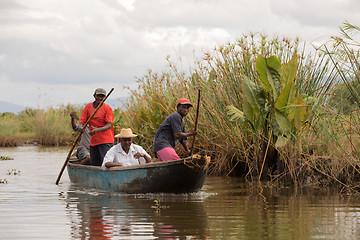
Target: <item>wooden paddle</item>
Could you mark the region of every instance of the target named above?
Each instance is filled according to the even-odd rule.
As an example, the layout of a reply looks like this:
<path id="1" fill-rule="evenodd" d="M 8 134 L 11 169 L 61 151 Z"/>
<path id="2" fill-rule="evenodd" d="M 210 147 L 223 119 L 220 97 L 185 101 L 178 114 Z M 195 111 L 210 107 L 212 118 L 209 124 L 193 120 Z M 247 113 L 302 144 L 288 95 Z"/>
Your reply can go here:
<path id="1" fill-rule="evenodd" d="M 195 123 L 195 128 L 193 129 L 197 130 L 198 120 L 199 113 L 200 101 L 200 97 L 201 91 L 199 88 L 198 92 L 198 96 L 197 109 Z M 194 146 L 195 140 L 196 135 L 194 135 L 192 143 L 190 150 L 190 156 L 192 155 Z"/>
<path id="2" fill-rule="evenodd" d="M 88 124 L 97 112 L 98 110 L 102 105 L 106 99 L 107 99 L 114 89 L 115 88 L 112 88 L 105 98 L 101 101 L 101 102 L 97 107 L 94 112 L 87 121 L 82 128 L 82 129 L 81 133 L 80 131 L 74 142 L 70 150 L 64 163 L 56 181 L 56 185 L 58 185 L 59 182 L 63 172 L 69 160 L 73 150 L 77 144 L 83 132 L 84 131 L 85 131 Z"/>

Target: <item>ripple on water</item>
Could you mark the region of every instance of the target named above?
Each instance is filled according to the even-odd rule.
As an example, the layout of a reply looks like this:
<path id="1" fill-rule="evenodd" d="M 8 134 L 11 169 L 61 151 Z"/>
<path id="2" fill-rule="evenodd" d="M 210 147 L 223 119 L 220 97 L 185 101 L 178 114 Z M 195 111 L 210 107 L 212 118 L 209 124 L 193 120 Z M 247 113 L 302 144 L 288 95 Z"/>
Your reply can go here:
<path id="1" fill-rule="evenodd" d="M 66 171 L 63 174 L 59 185 L 54 184 L 67 154 L 68 149 L 50 148 L 31 147 L 1 148 L 0 153 L 14 158 L 14 160 L 0 161 L 0 178 L 8 178 L 8 184 L 0 184 L 0 239 L 82 239 L 99 238 L 104 236 L 115 239 L 260 239 L 356 239 L 360 234 L 360 205 L 358 199 L 347 198 L 336 192 L 325 189 L 313 189 L 298 191 L 291 189 L 276 189 L 263 185 L 261 190 L 257 185 L 253 186 L 246 184 L 239 179 L 226 177 L 208 177 L 201 191 L 193 194 L 121 194 L 80 188 L 70 184 Z M 8 171 L 13 169 L 20 170 L 20 175 L 7 175 Z"/>

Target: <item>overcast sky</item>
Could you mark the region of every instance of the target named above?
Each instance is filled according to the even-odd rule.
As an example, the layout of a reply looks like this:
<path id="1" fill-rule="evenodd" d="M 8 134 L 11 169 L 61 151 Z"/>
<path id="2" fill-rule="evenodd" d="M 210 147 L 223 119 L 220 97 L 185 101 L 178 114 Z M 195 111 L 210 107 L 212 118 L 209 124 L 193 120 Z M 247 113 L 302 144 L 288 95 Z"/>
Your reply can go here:
<path id="1" fill-rule="evenodd" d="M 157 71 L 167 70 L 166 56 L 176 62 L 180 59 L 185 70 L 192 66 L 195 58 L 200 58 L 204 52 L 229 41 L 233 41 L 251 31 L 294 38 L 298 36 L 305 42 L 326 42 L 330 36 L 339 34 L 339 26 L 345 21 L 360 25 L 360 0 L 354 0 L 136 0 L 0 0 L 0 81 L 1 89 L 0 100 L 29 107 L 44 107 L 70 103 L 74 104 L 90 102 L 95 88 L 100 87 L 107 89 L 116 88 L 110 98 L 124 97 L 129 93 L 122 86 L 136 87 L 136 77 L 141 77 L 150 69 Z"/>

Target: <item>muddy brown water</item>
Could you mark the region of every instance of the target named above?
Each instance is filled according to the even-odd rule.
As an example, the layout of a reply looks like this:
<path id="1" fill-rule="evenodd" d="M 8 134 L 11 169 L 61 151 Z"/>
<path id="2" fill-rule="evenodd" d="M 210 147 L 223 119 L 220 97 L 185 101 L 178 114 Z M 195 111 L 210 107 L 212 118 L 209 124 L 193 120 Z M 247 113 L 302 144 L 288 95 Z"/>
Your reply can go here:
<path id="1" fill-rule="evenodd" d="M 198 193 L 177 195 L 173 194 L 155 194 L 127 195 L 80 188 L 71 184 L 65 170 L 58 186 L 55 182 L 69 149 L 65 148 L 46 148 L 34 146 L 25 146 L 13 148 L 0 148 L 0 155 L 13 158 L 13 160 L 0 160 L 0 180 L 8 182 L 0 184 L 0 239 L 295 239 L 360 239 L 360 199 L 342 194 L 329 188 L 301 189 L 284 188 L 280 189 L 269 188 L 264 184 L 262 189 L 250 187 L 237 178 L 219 177 L 208 177 L 202 190 Z"/>

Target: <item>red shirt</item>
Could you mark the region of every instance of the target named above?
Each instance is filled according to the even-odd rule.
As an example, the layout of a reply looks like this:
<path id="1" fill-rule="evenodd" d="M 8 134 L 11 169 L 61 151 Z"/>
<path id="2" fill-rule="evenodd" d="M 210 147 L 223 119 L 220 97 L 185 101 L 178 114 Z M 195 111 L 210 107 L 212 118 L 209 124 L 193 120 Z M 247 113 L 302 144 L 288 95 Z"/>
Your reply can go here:
<path id="1" fill-rule="evenodd" d="M 92 129 L 93 131 L 93 127 L 99 128 L 105 126 L 107 122 L 109 122 L 113 123 L 114 118 L 113 113 L 113 111 L 111 107 L 105 103 L 103 103 L 103 105 L 99 108 L 97 112 L 91 120 L 88 125 L 91 131 Z M 105 131 L 102 131 L 95 134 L 91 136 L 90 146 L 95 146 L 101 144 L 110 143 L 114 143 L 114 134 L 113 125 L 111 125 L 111 128 Z M 96 108 L 93 107 L 93 103 L 88 103 L 83 110 L 79 121 L 84 124 L 86 123 L 86 122 L 94 112 Z"/>

